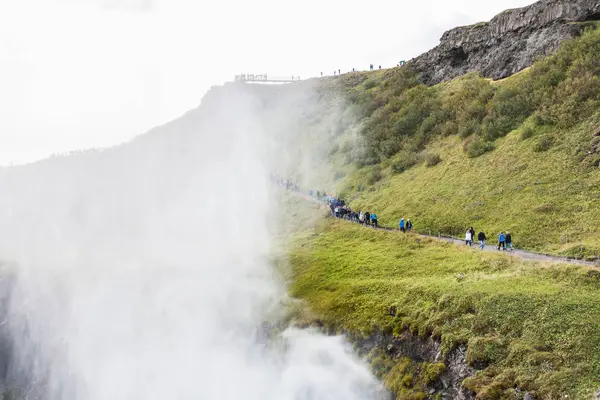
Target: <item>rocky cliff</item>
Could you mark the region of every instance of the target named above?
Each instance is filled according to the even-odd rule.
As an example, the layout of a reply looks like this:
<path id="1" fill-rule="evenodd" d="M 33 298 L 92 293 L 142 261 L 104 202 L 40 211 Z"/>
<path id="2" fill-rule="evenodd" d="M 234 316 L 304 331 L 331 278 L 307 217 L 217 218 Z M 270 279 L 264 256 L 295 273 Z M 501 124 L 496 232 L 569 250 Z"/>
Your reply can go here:
<path id="1" fill-rule="evenodd" d="M 538 58 L 555 52 L 562 41 L 580 35 L 585 27 L 581 22 L 600 20 L 600 0 L 541 0 L 529 6 L 506 11 L 494 17 L 491 21 L 453 29 L 444 33 L 438 46 L 408 63 L 420 73 L 423 81 L 428 84 L 434 84 L 451 79 L 469 72 L 477 72 L 487 78 L 498 79 L 507 77 L 529 66 Z"/>

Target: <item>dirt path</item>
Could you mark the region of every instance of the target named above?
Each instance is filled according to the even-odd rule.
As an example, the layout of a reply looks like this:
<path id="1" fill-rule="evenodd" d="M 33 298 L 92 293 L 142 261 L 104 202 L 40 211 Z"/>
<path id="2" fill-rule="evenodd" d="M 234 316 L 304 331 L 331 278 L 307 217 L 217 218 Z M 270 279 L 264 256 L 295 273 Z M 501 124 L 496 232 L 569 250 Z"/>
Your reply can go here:
<path id="1" fill-rule="evenodd" d="M 480 250 L 478 243 L 474 243 L 471 247 L 474 251 L 483 251 L 488 252 L 503 253 L 511 257 L 517 257 L 524 260 L 535 261 L 544 261 L 582 265 L 600 269 L 600 265 L 596 262 L 580 260 L 571 258 L 555 256 L 532 252 L 519 249 L 515 249 L 511 251 L 507 251 L 497 250 L 497 244 L 493 241 L 486 241 L 486 244 L 483 250 Z M 417 237 L 421 237 L 453 243 L 460 246 L 466 246 L 465 241 L 460 239 L 442 236 L 437 236 L 421 234 L 416 234 Z M 378 230 L 402 233 L 398 230 L 386 227 L 379 227 Z M 365 228 L 373 229 L 373 228 L 365 225 Z M 347 221 L 349 223 L 353 222 Z"/>
<path id="2" fill-rule="evenodd" d="M 503 253 L 511 257 L 517 257 L 524 260 L 533 261 L 542 261 L 571 264 L 592 267 L 596 269 L 600 269 L 600 263 L 596 262 L 580 260 L 572 258 L 549 255 L 517 249 L 510 251 L 498 251 L 495 241 L 487 241 L 484 250 L 480 250 L 478 244 L 474 243 L 472 247 L 473 251 L 479 251 Z M 421 234 L 415 234 L 419 237 L 427 238 L 449 242 L 461 246 L 466 246 L 465 241 L 456 238 L 441 236 L 437 236 Z M 306 200 L 315 202 L 326 206 L 326 204 L 316 199 L 297 192 L 295 193 Z M 379 227 L 378 230 L 383 230 L 393 232 L 401 233 L 399 230 L 387 227 Z M 372 227 L 364 226 L 365 229 L 373 229 Z M 349 223 L 353 223 L 353 222 L 345 220 Z"/>

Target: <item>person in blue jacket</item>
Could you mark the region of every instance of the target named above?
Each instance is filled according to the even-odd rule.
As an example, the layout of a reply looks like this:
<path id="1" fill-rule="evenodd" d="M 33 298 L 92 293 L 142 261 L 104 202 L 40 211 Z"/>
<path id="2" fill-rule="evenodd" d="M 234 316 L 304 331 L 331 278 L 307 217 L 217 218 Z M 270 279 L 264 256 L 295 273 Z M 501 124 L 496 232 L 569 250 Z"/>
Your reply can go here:
<path id="1" fill-rule="evenodd" d="M 406 232 L 405 223 L 405 219 L 403 218 L 401 218 L 399 222 L 399 227 L 400 231 L 405 232 Z"/>
<path id="2" fill-rule="evenodd" d="M 506 238 L 504 232 L 500 232 L 499 236 L 498 237 L 498 249 L 499 251 L 502 247 L 503 250 L 506 250 Z"/>
<path id="3" fill-rule="evenodd" d="M 371 217 L 370 215 L 372 226 L 376 228 L 378 227 L 377 215 L 375 213 L 371 213 Z"/>

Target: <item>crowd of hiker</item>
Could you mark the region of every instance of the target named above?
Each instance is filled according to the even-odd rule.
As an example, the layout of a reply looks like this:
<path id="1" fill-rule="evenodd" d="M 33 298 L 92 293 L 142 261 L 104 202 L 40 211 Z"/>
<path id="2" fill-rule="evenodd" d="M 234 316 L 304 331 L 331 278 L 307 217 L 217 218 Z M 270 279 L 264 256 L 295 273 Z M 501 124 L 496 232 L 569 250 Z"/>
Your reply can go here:
<path id="1" fill-rule="evenodd" d="M 323 194 L 323 200 L 329 205 L 331 216 L 336 218 L 348 220 L 363 225 L 378 228 L 378 218 L 376 213 L 371 211 L 364 211 L 360 210 L 356 211 L 352 210 L 346 203 L 344 199 L 339 199 L 329 195 Z M 399 222 L 399 230 L 404 233 L 412 231 L 413 227 L 412 221 L 403 217 Z M 309 190 L 309 196 L 313 196 L 314 194 L 312 190 Z M 319 197 L 320 191 L 316 191 L 317 197 Z"/>
<path id="2" fill-rule="evenodd" d="M 497 249 L 505 251 L 508 250 L 513 251 L 512 236 L 509 230 L 505 232 L 501 231 L 498 236 L 498 240 Z M 465 234 L 465 245 L 471 246 L 474 244 L 475 232 L 474 228 L 470 227 Z M 477 235 L 477 239 L 479 243 L 479 247 L 482 251 L 485 247 L 485 244 L 488 239 L 486 235 L 483 230 L 479 230 L 481 231 Z"/>
<path id="3" fill-rule="evenodd" d="M 307 195 L 317 200 L 325 202 L 329 207 L 332 218 L 333 217 L 346 220 L 366 226 L 377 228 L 379 227 L 377 213 L 369 211 L 353 211 L 346 203 L 344 199 L 340 199 L 325 192 L 309 190 Z M 465 244 L 470 247 L 475 244 L 475 237 L 478 242 L 481 250 L 485 248 L 488 237 L 482 229 L 477 235 L 474 228 L 470 227 L 465 234 Z M 511 232 L 507 230 L 499 233 L 497 239 L 497 250 L 510 251 L 514 250 Z M 300 186 L 289 179 L 284 179 L 274 176 L 272 178 L 276 184 L 292 191 L 300 192 Z M 413 228 L 413 224 L 411 220 L 403 217 L 399 220 L 398 226 L 398 230 L 404 233 L 411 232 Z"/>
<path id="4" fill-rule="evenodd" d="M 378 219 L 376 213 L 369 211 L 355 211 L 348 207 L 344 199 L 340 199 L 324 194 L 322 200 L 326 202 L 330 209 L 331 216 L 336 218 L 343 219 L 366 226 L 378 227 Z M 309 191 L 309 195 L 312 195 L 312 191 Z"/>

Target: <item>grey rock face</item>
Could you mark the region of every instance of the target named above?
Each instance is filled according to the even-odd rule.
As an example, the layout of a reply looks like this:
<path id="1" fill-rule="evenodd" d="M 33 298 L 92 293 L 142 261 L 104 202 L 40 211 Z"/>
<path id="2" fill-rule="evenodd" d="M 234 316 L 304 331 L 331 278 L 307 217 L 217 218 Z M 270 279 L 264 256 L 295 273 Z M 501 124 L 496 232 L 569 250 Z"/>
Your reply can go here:
<path id="1" fill-rule="evenodd" d="M 431 338 L 425 339 L 414 336 L 409 332 L 405 332 L 397 336 L 377 332 L 367 338 L 348 334 L 349 339 L 353 342 L 359 355 L 364 356 L 375 348 L 385 349 L 389 355 L 395 358 L 407 357 L 417 362 L 441 362 L 441 344 Z M 460 346 L 449 354 L 445 362 L 447 368 L 438 381 L 425 389 L 432 397 L 436 392 L 443 400 L 475 400 L 475 394 L 462 387 L 462 381 L 476 372 L 466 362 L 467 346 Z"/>
<path id="2" fill-rule="evenodd" d="M 556 51 L 563 40 L 579 36 L 585 28 L 581 25 L 573 23 L 595 20 L 600 20 L 600 0 L 542 0 L 526 7 L 505 11 L 488 22 L 453 29 L 443 34 L 439 46 L 407 63 L 421 74 L 421 79 L 427 84 L 436 84 L 470 72 L 479 72 L 482 76 L 494 79 L 505 78 L 530 66 L 538 57 L 550 55 Z"/>

